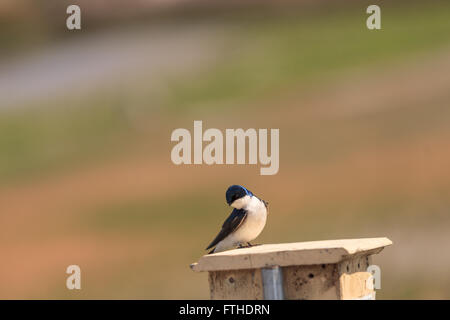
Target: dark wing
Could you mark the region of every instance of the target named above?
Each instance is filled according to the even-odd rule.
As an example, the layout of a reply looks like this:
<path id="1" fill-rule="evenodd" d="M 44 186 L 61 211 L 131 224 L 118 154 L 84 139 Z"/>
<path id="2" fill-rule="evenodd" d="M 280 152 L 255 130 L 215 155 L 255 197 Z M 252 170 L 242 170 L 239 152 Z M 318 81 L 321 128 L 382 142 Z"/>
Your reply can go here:
<path id="1" fill-rule="evenodd" d="M 207 250 L 215 246 L 221 241 L 238 228 L 244 221 L 247 216 L 247 211 L 243 209 L 234 209 L 230 215 L 225 221 L 222 226 L 222 228 L 218 235 L 215 238 L 211 243 L 205 250 Z"/>

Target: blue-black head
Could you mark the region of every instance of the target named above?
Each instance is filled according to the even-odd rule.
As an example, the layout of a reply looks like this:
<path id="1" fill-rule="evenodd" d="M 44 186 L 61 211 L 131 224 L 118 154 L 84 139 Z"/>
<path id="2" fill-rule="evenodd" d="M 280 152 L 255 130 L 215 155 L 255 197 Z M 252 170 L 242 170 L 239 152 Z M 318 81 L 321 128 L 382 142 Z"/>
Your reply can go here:
<path id="1" fill-rule="evenodd" d="M 239 199 L 243 198 L 246 196 L 252 197 L 253 193 L 244 187 L 239 185 L 232 185 L 227 189 L 226 194 L 226 200 L 228 205 L 232 205 L 232 203 Z"/>

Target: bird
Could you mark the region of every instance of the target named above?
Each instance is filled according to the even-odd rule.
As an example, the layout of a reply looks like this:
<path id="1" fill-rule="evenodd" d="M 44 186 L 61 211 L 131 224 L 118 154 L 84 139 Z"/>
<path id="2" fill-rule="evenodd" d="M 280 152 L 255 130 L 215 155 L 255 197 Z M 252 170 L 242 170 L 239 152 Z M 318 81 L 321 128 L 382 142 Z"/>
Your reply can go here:
<path id="1" fill-rule="evenodd" d="M 266 223 L 268 212 L 268 203 L 254 195 L 251 191 L 240 185 L 231 185 L 226 192 L 226 201 L 228 205 L 234 208 L 232 212 L 224 222 L 220 231 L 214 239 L 205 250 L 213 249 L 208 254 L 220 252 L 239 246 L 240 247 L 252 247 L 251 241 L 258 237 L 264 228 Z"/>

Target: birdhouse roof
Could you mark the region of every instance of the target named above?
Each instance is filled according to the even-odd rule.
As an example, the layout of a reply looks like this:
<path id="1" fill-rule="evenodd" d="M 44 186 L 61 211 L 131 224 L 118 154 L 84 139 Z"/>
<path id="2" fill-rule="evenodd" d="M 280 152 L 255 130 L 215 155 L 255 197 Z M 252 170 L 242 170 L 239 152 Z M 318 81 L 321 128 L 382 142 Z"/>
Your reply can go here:
<path id="1" fill-rule="evenodd" d="M 275 266 L 311 265 L 320 264 L 334 264 L 357 255 L 367 255 L 379 253 L 383 248 L 392 244 L 392 241 L 384 237 L 378 238 L 348 239 L 289 243 L 260 245 L 248 248 L 236 249 L 213 254 L 205 255 L 199 259 L 198 263 L 191 264 L 191 268 L 195 271 L 212 271 L 261 268 Z"/>

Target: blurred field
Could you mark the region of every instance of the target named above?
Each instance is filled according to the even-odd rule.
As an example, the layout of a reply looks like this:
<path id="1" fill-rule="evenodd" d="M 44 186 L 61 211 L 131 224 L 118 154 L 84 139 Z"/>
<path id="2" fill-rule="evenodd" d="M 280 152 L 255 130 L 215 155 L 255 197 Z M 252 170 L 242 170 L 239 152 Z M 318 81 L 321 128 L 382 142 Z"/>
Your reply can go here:
<path id="1" fill-rule="evenodd" d="M 267 243 L 386 236 L 395 243 L 374 260 L 382 268 L 382 287 L 376 298 L 450 298 L 450 169 L 450 3 L 437 1 L 432 3 L 406 2 L 382 7 L 382 30 L 374 32 L 365 29 L 365 9 L 369 2 L 349 2 L 339 7 L 326 1 L 317 5 L 298 4 L 292 8 L 194 11 L 159 17 L 148 16 L 96 27 L 95 32 L 55 35 L 53 21 L 43 25 L 31 39 L 45 39 L 33 45 L 13 40 L 0 59 L 0 250 L 3 254 L 0 269 L 0 298 L 127 298 L 185 299 L 208 298 L 206 275 L 193 273 L 188 266 L 199 258 L 229 212 L 223 197 L 229 184 L 242 184 L 270 203 L 269 223 L 257 242 Z M 274 176 L 260 176 L 258 166 L 175 166 L 170 160 L 170 133 L 179 126 L 192 130 L 193 120 L 203 120 L 204 128 L 280 128 L 280 172 Z M 78 263 L 82 270 L 82 291 L 72 292 L 65 288 L 66 266 Z"/>

